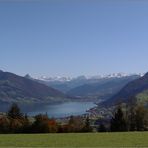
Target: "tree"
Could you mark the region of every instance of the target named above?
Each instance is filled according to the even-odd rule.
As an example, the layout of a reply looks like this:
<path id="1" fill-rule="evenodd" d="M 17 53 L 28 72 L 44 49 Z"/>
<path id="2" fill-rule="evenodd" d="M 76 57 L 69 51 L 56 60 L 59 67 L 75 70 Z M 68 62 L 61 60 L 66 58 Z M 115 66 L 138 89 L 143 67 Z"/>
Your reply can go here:
<path id="1" fill-rule="evenodd" d="M 123 112 L 121 108 L 122 107 L 118 107 L 117 112 L 115 112 L 115 114 L 112 118 L 110 122 L 111 126 L 110 124 L 110 130 L 114 132 L 118 131 L 122 132 L 120 131 L 127 131 L 127 125 L 125 117 Z"/>
<path id="2" fill-rule="evenodd" d="M 10 129 L 9 131 L 10 121 L 7 117 L 1 117 L 0 120 L 0 133 L 9 133 Z"/>
<path id="3" fill-rule="evenodd" d="M 14 119 L 22 119 L 23 118 L 23 114 L 21 113 L 20 109 L 16 103 L 12 104 L 12 105 L 9 110 L 8 113 L 8 117 Z"/>
<path id="4" fill-rule="evenodd" d="M 67 132 L 82 132 L 83 126 L 84 128 L 84 123 L 82 118 L 81 117 L 77 117 L 71 116 L 69 120 L 68 125 L 65 127 L 69 128 L 67 130 Z"/>
<path id="5" fill-rule="evenodd" d="M 90 120 L 88 116 L 85 121 L 85 124 L 83 128 L 83 132 L 92 132 L 92 127 L 90 125 Z"/>
<path id="6" fill-rule="evenodd" d="M 136 120 L 135 116 L 136 118 L 135 107 L 133 106 L 132 105 L 129 109 L 128 114 L 127 112 L 127 116 L 128 130 L 131 131 L 136 131 Z"/>
<path id="7" fill-rule="evenodd" d="M 148 130 L 148 111 L 142 104 L 138 104 L 140 105 L 130 106 L 128 113 L 128 122 L 129 130 L 132 131 L 141 131 Z"/>
<path id="8" fill-rule="evenodd" d="M 107 130 L 105 126 L 103 125 L 105 124 L 100 124 L 99 129 L 98 127 L 98 132 L 107 132 Z"/>
<path id="9" fill-rule="evenodd" d="M 49 119 L 48 123 L 49 133 L 57 133 L 58 131 L 58 126 L 56 121 L 54 120 L 56 119 Z"/>
<path id="10" fill-rule="evenodd" d="M 148 113 L 146 109 L 145 109 L 143 105 L 138 105 L 135 110 L 135 115 L 136 129 L 138 131 L 142 131 L 146 130 L 148 123 L 147 115 Z"/>
<path id="11" fill-rule="evenodd" d="M 35 116 L 35 121 L 32 126 L 33 132 L 36 133 L 48 133 L 49 131 L 48 124 L 48 120 L 49 120 L 47 116 L 45 115 L 40 114 L 40 115 Z"/>
<path id="12" fill-rule="evenodd" d="M 37 115 L 35 118 L 35 121 L 32 126 L 32 129 L 34 133 L 56 133 L 58 131 L 58 127 L 56 121 L 53 119 L 49 119 L 47 115 L 45 115 L 39 114 L 41 115 Z"/>
<path id="13" fill-rule="evenodd" d="M 74 125 L 74 116 L 70 116 L 69 123 L 67 124 L 71 125 Z"/>
<path id="14" fill-rule="evenodd" d="M 22 132 L 22 127 L 24 126 L 25 116 L 24 118 L 23 113 L 21 113 L 20 109 L 16 103 L 12 104 L 7 114 L 8 119 L 10 120 L 10 124 L 9 127 L 10 133 L 18 133 Z"/>
<path id="15" fill-rule="evenodd" d="M 127 128 L 128 131 L 135 131 L 136 129 L 135 113 L 135 106 L 137 106 L 137 98 L 135 96 L 131 96 L 128 101 L 128 104 L 126 104 L 126 114 Z"/>
<path id="16" fill-rule="evenodd" d="M 22 130 L 21 130 L 23 126 L 22 120 L 18 119 L 16 119 L 12 118 L 11 120 L 10 118 L 10 126 L 9 127 L 10 133 L 21 133 Z"/>
<path id="17" fill-rule="evenodd" d="M 20 132 L 25 133 L 30 133 L 31 131 L 31 124 L 28 118 L 27 114 L 26 113 L 23 121 L 23 125 L 20 131 Z"/>

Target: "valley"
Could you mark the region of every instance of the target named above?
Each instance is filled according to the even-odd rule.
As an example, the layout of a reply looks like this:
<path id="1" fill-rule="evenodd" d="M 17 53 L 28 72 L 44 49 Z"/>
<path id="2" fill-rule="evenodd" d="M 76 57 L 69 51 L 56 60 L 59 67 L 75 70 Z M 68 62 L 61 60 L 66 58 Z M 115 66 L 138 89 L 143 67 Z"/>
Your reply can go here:
<path id="1" fill-rule="evenodd" d="M 148 1 L 144 0 L 0 0 L 0 148 L 27 148 L 35 147 L 64 148 L 143 148 L 148 148 L 148 67 L 147 63 L 148 47 L 148 18 Z"/>
<path id="2" fill-rule="evenodd" d="M 130 103 L 130 97 L 136 97 L 139 102 L 147 103 L 147 84 L 148 79 L 147 74 L 143 76 L 141 74 L 137 74 L 127 75 L 119 74 L 108 75 L 103 77 L 99 76 L 95 77 L 88 77 L 82 76 L 75 78 L 46 78 L 44 77 L 36 79 L 31 77 L 29 74 L 24 77 L 19 76 L 12 73 L 0 71 L 0 101 L 1 111 L 5 112 L 12 103 L 17 103 L 25 113 L 27 113 L 31 115 L 35 115 L 41 113 L 47 113 L 51 117 L 55 117 L 59 118 L 74 115 L 78 115 L 89 114 L 89 117 L 95 119 L 100 118 L 106 118 L 106 119 L 111 117 L 111 113 L 116 105 L 120 103 Z M 128 101 L 123 101 L 126 99 Z"/>

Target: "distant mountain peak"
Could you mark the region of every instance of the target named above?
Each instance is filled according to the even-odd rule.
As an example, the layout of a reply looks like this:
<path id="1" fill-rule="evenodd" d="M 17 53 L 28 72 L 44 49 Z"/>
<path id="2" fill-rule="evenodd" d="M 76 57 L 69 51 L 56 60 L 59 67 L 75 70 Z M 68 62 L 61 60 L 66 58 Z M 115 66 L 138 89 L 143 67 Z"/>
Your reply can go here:
<path id="1" fill-rule="evenodd" d="M 108 78 L 119 78 L 131 76 L 136 75 L 141 77 L 145 74 L 138 73 L 140 74 L 135 74 L 137 73 L 133 74 L 119 73 L 113 73 L 111 74 L 102 75 L 90 76 L 86 76 L 84 75 L 76 77 L 65 77 L 67 76 L 63 77 L 57 76 L 53 77 L 41 76 L 33 79 L 35 79 L 45 81 L 52 82 L 57 81 L 62 82 L 66 82 L 74 80 L 88 80 L 95 79 L 97 80 L 105 78 L 105 79 Z"/>
<path id="2" fill-rule="evenodd" d="M 53 77 L 41 76 L 39 77 L 33 79 L 35 79 L 45 81 L 53 82 L 54 81 L 58 81 L 63 82 L 70 81 L 73 79 L 69 77 L 63 77 L 57 76 Z"/>
<path id="3" fill-rule="evenodd" d="M 28 79 L 32 79 L 32 77 L 28 74 L 27 73 L 24 77 Z"/>

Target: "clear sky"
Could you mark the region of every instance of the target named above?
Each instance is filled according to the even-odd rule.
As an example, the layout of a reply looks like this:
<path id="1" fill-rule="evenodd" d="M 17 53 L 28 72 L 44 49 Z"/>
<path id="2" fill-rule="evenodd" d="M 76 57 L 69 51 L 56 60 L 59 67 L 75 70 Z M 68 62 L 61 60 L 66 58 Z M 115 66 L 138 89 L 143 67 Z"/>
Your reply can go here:
<path id="1" fill-rule="evenodd" d="M 34 76 L 46 75 L 47 76 L 67 76 L 90 75 L 104 74 L 116 72 L 135 73 L 145 72 L 148 71 L 148 0 L 90 0 L 31 0 L 0 0 L 0 69 L 7 71 L 13 72 L 20 75 L 24 75 L 28 73 Z"/>

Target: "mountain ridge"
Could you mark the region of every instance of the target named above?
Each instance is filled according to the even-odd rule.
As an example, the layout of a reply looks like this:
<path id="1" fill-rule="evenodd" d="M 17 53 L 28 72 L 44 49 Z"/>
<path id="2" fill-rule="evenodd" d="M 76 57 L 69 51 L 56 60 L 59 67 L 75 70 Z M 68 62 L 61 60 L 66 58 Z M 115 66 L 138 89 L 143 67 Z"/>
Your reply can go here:
<path id="1" fill-rule="evenodd" d="M 15 102 L 18 103 L 50 103 L 56 101 L 56 98 L 66 98 L 66 95 L 61 92 L 60 91 L 55 89 L 39 83 L 27 78 L 19 76 L 15 74 L 8 72 L 0 71 L 0 99 L 1 103 L 7 103 L 7 104 Z"/>
<path id="2" fill-rule="evenodd" d="M 70 91 L 67 92 L 68 95 L 76 96 L 87 97 L 92 97 L 96 98 L 95 97 L 102 100 L 106 100 L 108 99 L 119 91 L 128 83 L 140 77 L 137 75 L 132 75 L 134 76 L 129 76 L 118 78 L 114 78 L 102 79 L 99 81 L 95 83 L 91 83 L 85 84 L 70 90 Z"/>
<path id="3" fill-rule="evenodd" d="M 122 102 L 127 103 L 131 101 L 130 98 L 131 98 L 135 97 L 135 99 L 137 95 L 143 92 L 148 90 L 148 73 L 147 73 L 142 77 L 141 77 L 138 79 L 134 80 L 131 82 L 130 82 L 124 87 L 115 95 L 109 99 L 109 100 L 102 103 L 102 104 L 107 105 L 114 105 L 120 102 Z"/>
<path id="4" fill-rule="evenodd" d="M 85 80 L 95 79 L 97 80 L 105 78 L 118 78 L 130 76 L 135 75 L 143 76 L 145 74 L 139 73 L 128 74 L 124 73 L 112 73 L 110 74 L 103 75 L 87 76 L 83 75 L 75 77 L 58 76 L 54 77 L 43 76 L 37 77 L 32 77 L 33 79 L 39 80 L 52 82 L 53 81 L 59 81 L 63 82 L 75 80 L 80 79 L 87 79 Z M 29 75 L 31 77 L 29 74 L 26 75 Z"/>

